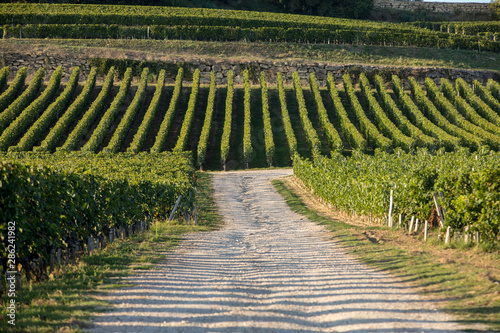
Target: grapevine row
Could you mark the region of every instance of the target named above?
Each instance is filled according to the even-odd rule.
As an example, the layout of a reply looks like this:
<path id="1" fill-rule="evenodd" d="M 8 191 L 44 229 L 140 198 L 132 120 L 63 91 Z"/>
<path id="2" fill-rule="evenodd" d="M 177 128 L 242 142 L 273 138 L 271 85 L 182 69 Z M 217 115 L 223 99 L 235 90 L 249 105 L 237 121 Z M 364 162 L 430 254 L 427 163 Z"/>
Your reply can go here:
<path id="1" fill-rule="evenodd" d="M 333 111 L 335 112 L 336 120 L 339 123 L 344 135 L 352 148 L 355 149 L 366 150 L 367 142 L 359 132 L 358 130 L 350 120 L 337 91 L 334 80 L 330 72 L 327 77 L 327 84 L 329 93 L 333 103 Z"/>
<path id="2" fill-rule="evenodd" d="M 76 150 L 80 141 L 89 130 L 93 123 L 104 107 L 107 100 L 111 93 L 115 71 L 113 66 L 108 72 L 103 85 L 99 94 L 72 131 L 67 138 L 62 147 L 58 148 L 60 150 L 71 151 Z M 57 124 L 56 128 L 59 124 L 59 133 L 63 132 L 71 122 L 75 120 L 79 112 L 78 108 L 74 108 L 71 113 L 67 112 L 68 116 L 65 116 L 62 122 Z M 56 143 L 48 144 L 48 150 L 52 150 L 50 146 L 54 147 Z M 53 138 L 57 141 L 57 136 Z M 44 145 L 42 142 L 42 148 Z"/>
<path id="3" fill-rule="evenodd" d="M 155 139 L 155 143 L 151 149 L 151 152 L 160 152 L 164 151 L 166 142 L 168 135 L 177 106 L 179 99 L 182 87 L 182 81 L 184 76 L 184 72 L 182 67 L 180 67 L 176 77 L 174 90 L 171 98 L 169 106 L 167 110 L 164 118 L 160 126 L 160 128 Z"/>
<path id="4" fill-rule="evenodd" d="M 73 94 L 77 86 L 80 73 L 80 68 L 76 67 L 73 71 L 63 92 L 59 96 L 42 114 L 22 137 L 17 145 L 9 148 L 9 150 L 24 151 L 30 151 L 36 143 L 40 141 L 42 135 L 58 117 L 59 115 L 63 113 Z M 34 121 L 35 116 L 34 113 L 32 116 Z"/>
<path id="5" fill-rule="evenodd" d="M 128 107 L 123 116 L 108 144 L 103 150 L 107 152 L 115 153 L 119 151 L 124 140 L 127 135 L 134 120 L 142 104 L 146 94 L 147 83 L 149 72 L 149 68 L 144 68 L 142 72 L 139 84 L 137 90 L 131 103 Z"/>
<path id="6" fill-rule="evenodd" d="M 267 84 L 264 71 L 260 73 L 260 78 L 262 101 L 263 120 L 264 130 L 265 146 L 267 161 L 268 166 L 272 166 L 273 161 L 275 152 L 275 147 L 272 130 L 271 122 L 271 118 L 269 108 L 268 91 Z"/>
<path id="7" fill-rule="evenodd" d="M 126 71 L 118 93 L 115 97 L 113 101 L 110 106 L 104 114 L 99 123 L 86 144 L 82 148 L 83 151 L 89 151 L 96 152 L 104 139 L 104 138 L 119 112 L 124 102 L 129 90 L 132 78 L 132 71 L 130 67 Z"/>
<path id="8" fill-rule="evenodd" d="M 432 150 L 436 149 L 437 145 L 436 139 L 423 133 L 423 131 L 411 123 L 408 119 L 402 112 L 399 108 L 386 89 L 385 84 L 381 76 L 377 75 L 375 77 L 375 85 L 382 102 L 385 109 L 394 121 L 397 126 L 407 135 L 415 139 L 416 141 L 416 146 L 422 146 Z"/>
<path id="9" fill-rule="evenodd" d="M 407 151 L 408 151 L 415 147 L 416 143 L 414 139 L 407 136 L 387 117 L 384 111 L 373 94 L 367 78 L 364 73 L 361 73 L 359 77 L 361 90 L 364 97 L 367 100 L 368 106 L 372 116 L 375 120 L 382 134 L 384 134 L 387 138 L 391 138 L 395 146 L 398 146 Z"/>
<path id="10" fill-rule="evenodd" d="M 328 115 L 326 108 L 324 106 L 321 95 L 319 90 L 319 86 L 314 73 L 311 73 L 309 79 L 311 90 L 313 93 L 316 107 L 325 137 L 326 137 L 329 145 L 332 150 L 342 150 L 343 146 L 342 140 L 339 134 L 330 121 Z"/>
<path id="11" fill-rule="evenodd" d="M 34 151 L 40 151 L 53 152 L 61 138 L 68 128 L 76 119 L 81 112 L 88 103 L 96 82 L 97 72 L 96 68 L 93 67 L 89 75 L 81 93 L 75 100 L 52 128 L 49 133 L 41 143 L 40 146 L 33 147 Z"/>
<path id="12" fill-rule="evenodd" d="M 406 32 L 402 30 L 372 29 L 374 28 L 360 29 L 353 23 L 349 26 L 335 29 L 319 28 L 307 28 L 257 27 L 244 28 L 237 25 L 218 26 L 210 25 L 205 26 L 165 25 L 141 26 L 95 25 L 76 25 L 72 24 L 62 25 L 30 24 L 23 26 L 19 25 L 14 27 L 6 25 L 0 30 L 8 38 L 48 38 L 81 39 L 94 38 L 109 39 L 130 38 L 177 39 L 233 41 L 265 41 L 305 43 L 309 42 L 322 43 L 380 45 L 430 47 L 475 50 L 494 52 L 500 51 L 500 42 L 480 36 L 464 36 L 423 30 Z"/>
<path id="13" fill-rule="evenodd" d="M 486 87 L 476 80 L 473 81 L 474 92 L 485 102 L 498 114 L 500 114 L 500 101 L 494 98 L 492 94 Z"/>
<path id="14" fill-rule="evenodd" d="M 106 237 L 112 227 L 129 227 L 139 221 L 151 220 L 153 216 L 164 219 L 170 213 L 178 196 L 183 195 L 183 209 L 192 209 L 194 194 L 192 179 L 193 171 L 188 154 L 116 154 L 111 157 L 107 155 L 83 154 L 78 152 L 67 154 L 24 154 L 20 153 L 5 155 L 0 163 L 0 179 L 10 180 L 3 183 L 1 198 L 5 205 L 0 212 L 1 220 L 16 221 L 17 253 L 19 257 L 42 257 L 47 259 L 52 249 L 74 246 L 81 240 L 86 241 L 88 237 Z M 5 258 L 5 237 L 0 248 L 0 255 Z"/>
<path id="15" fill-rule="evenodd" d="M 423 114 L 404 90 L 400 80 L 396 75 L 392 75 L 392 86 L 395 93 L 399 97 L 399 102 L 406 114 L 414 124 L 420 128 L 424 133 L 437 139 L 441 146 L 444 146 L 447 150 L 452 150 L 456 149 L 460 146 L 460 142 L 458 138 L 452 136 L 426 118 Z"/>
<path id="16" fill-rule="evenodd" d="M 27 73 L 27 67 L 23 67 L 18 70 L 16 75 L 14 79 L 9 86 L 0 96 L 0 112 L 4 111 L 14 100 L 24 86 Z M 1 118 L 1 112 L 0 115 Z"/>
<path id="17" fill-rule="evenodd" d="M 460 96 L 464 97 L 467 102 L 484 118 L 498 126 L 500 125 L 500 115 L 493 110 L 478 96 L 474 92 L 463 79 L 459 78 L 456 81 L 456 89 Z"/>
<path id="18" fill-rule="evenodd" d="M 449 80 L 442 78 L 441 81 L 441 90 L 445 96 L 449 99 L 462 114 L 465 117 L 478 126 L 494 134 L 499 135 L 500 133 L 500 127 L 497 126 L 484 118 L 472 107 L 467 103 L 467 101 L 457 94 L 457 92 Z"/>
<path id="19" fill-rule="evenodd" d="M 299 77 L 297 72 L 293 72 L 293 84 L 295 89 L 298 105 L 300 118 L 302 126 L 306 135 L 307 140 L 311 149 L 313 156 L 321 154 L 321 143 L 319 139 L 318 135 L 311 122 L 308 116 L 308 113 Z"/>
<path id="20" fill-rule="evenodd" d="M 431 154 L 426 150 L 409 153 L 391 154 L 378 151 L 372 156 L 356 152 L 350 158 L 346 158 L 339 153 L 332 154 L 332 158 L 319 156 L 313 162 L 298 158 L 294 160 L 294 174 L 310 189 L 327 203 L 339 210 L 352 214 L 377 217 L 385 220 L 390 199 L 388 194 L 393 191 L 394 215 L 403 214 L 402 218 L 407 221 L 413 216 L 422 219 L 428 219 L 434 208 L 433 193 L 444 192 L 443 205 L 446 209 L 445 227 L 450 227 L 458 231 L 465 231 L 468 224 L 468 232 L 480 231 L 482 239 L 498 243 L 500 227 L 493 216 L 500 214 L 500 207 L 494 202 L 498 202 L 498 188 L 500 184 L 500 163 L 499 154 L 490 151 L 470 153 L 464 148 L 455 152 Z"/>
<path id="21" fill-rule="evenodd" d="M 373 149 L 378 148 L 388 152 L 392 145 L 392 141 L 381 134 L 375 126 L 368 118 L 359 101 L 356 95 L 350 78 L 348 74 L 344 74 L 343 77 L 344 87 L 349 99 L 351 107 L 360 125 L 360 127 L 366 138 L 368 142 L 372 147 Z"/>
<path id="22" fill-rule="evenodd" d="M 188 107 L 185 115 L 177 142 L 173 150 L 179 152 L 184 151 L 187 145 L 193 121 L 196 104 L 199 89 L 200 73 L 199 69 L 196 69 L 193 75 L 193 79 L 192 88 L 188 103 Z"/>
<path id="23" fill-rule="evenodd" d="M 49 104 L 55 95 L 59 87 L 62 75 L 62 68 L 60 65 L 53 73 L 47 86 L 40 96 L 30 103 L 10 125 L 4 130 L 0 136 L 0 150 L 7 150 L 13 143 L 14 145 L 16 139 L 23 134 L 30 125 L 32 125 Z"/>
<path id="24" fill-rule="evenodd" d="M 7 66 L 5 67 L 3 67 L 0 71 L 0 90 L 4 88 L 4 87 L 7 83 L 9 75 L 9 67 Z"/>
<path id="25" fill-rule="evenodd" d="M 208 142 L 212 124 L 213 118 L 214 109 L 216 92 L 216 74 L 212 71 L 210 74 L 210 85 L 207 106 L 205 114 L 204 124 L 201 133 L 199 141 L 197 148 L 197 159 L 198 165 L 201 169 L 205 161 L 207 152 Z"/>
<path id="26" fill-rule="evenodd" d="M 166 73 L 165 70 L 161 70 L 159 74 L 155 91 L 154 95 L 139 128 L 134 136 L 131 144 L 127 151 L 137 153 L 143 148 L 147 135 L 152 125 L 159 108 L 161 99 L 163 95 L 163 89 L 165 81 L 165 77 Z"/>
<path id="27" fill-rule="evenodd" d="M 417 103 L 423 111 L 428 119 L 432 121 L 449 134 L 459 139 L 459 144 L 462 146 L 467 146 L 477 150 L 481 145 L 481 140 L 453 124 L 445 117 L 443 115 L 429 99 L 426 95 L 423 90 L 413 77 L 409 77 L 409 81 L 412 92 Z"/>
<path id="28" fill-rule="evenodd" d="M 496 146 L 499 144 L 495 144 L 496 139 L 492 134 L 473 124 L 463 117 L 449 100 L 444 96 L 437 86 L 432 80 L 427 78 L 425 81 L 427 95 L 446 118 L 450 120 L 466 132 L 460 136 L 466 140 L 466 145 L 472 148 L 482 145 L 486 142 L 492 146 Z"/>
<path id="29" fill-rule="evenodd" d="M 244 123 L 243 146 L 243 160 L 247 168 L 249 167 L 249 163 L 252 157 L 253 153 L 253 148 L 251 140 L 251 89 L 249 79 L 249 72 L 247 68 L 243 73 L 244 89 Z"/>
<path id="30" fill-rule="evenodd" d="M 11 122 L 15 120 L 19 115 L 35 98 L 42 84 L 43 79 L 45 75 L 45 70 L 41 67 L 36 73 L 29 85 L 24 92 L 11 103 L 0 115 L 0 133 L 7 128 Z"/>
<path id="31" fill-rule="evenodd" d="M 227 92 L 225 108 L 225 117 L 224 121 L 222 138 L 221 143 L 221 161 L 224 166 L 224 169 L 226 169 L 226 162 L 229 155 L 230 146 L 230 142 L 232 122 L 233 101 L 234 89 L 234 74 L 232 70 L 228 72 L 227 81 Z"/>
<path id="32" fill-rule="evenodd" d="M 487 83 L 487 87 L 493 96 L 499 101 L 500 101 L 500 83 L 497 82 L 491 79 L 489 79 Z"/>
<path id="33" fill-rule="evenodd" d="M 294 133 L 291 122 L 286 102 L 286 98 L 282 75 L 280 71 L 277 74 L 277 83 L 279 95 L 281 109 L 282 119 L 284 126 L 285 133 L 287 140 L 289 148 L 290 155 L 293 159 L 297 153 L 297 140 Z"/>

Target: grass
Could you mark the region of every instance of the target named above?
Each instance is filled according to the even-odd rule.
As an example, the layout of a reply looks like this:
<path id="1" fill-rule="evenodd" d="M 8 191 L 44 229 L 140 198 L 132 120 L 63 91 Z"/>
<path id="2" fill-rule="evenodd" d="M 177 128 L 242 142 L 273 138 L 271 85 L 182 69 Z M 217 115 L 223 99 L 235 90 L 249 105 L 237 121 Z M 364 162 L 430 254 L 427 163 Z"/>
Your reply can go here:
<path id="1" fill-rule="evenodd" d="M 398 66 L 433 67 L 472 69 L 500 70 L 500 57 L 497 53 L 446 49 L 430 48 L 352 45 L 279 43 L 256 42 L 252 43 L 238 42 L 218 42 L 179 40 L 119 40 L 99 39 L 77 40 L 51 39 L 11 39 L 0 41 L 0 46 L 4 51 L 17 52 L 46 52 L 51 49 L 60 54 L 69 53 L 87 55 L 91 57 L 116 58 L 153 59 L 166 61 L 180 58 L 188 61 L 193 58 L 210 58 L 252 60 L 263 59 L 285 61 L 317 61 L 334 63 L 364 64 Z"/>
<path id="2" fill-rule="evenodd" d="M 454 315 L 463 324 L 478 324 L 488 326 L 490 330 L 500 331 L 500 268 L 498 264 L 500 260 L 500 252 L 486 253 L 476 247 L 466 247 L 457 245 L 445 246 L 436 242 L 425 243 L 400 231 L 391 230 L 386 227 L 357 227 L 321 214 L 304 203 L 303 194 L 299 195 L 295 187 L 285 180 L 273 180 L 274 186 L 285 199 L 292 210 L 327 228 L 332 234 L 335 242 L 367 264 L 382 270 L 389 272 L 418 290 L 423 296 L 437 301 L 440 309 Z"/>
<path id="3" fill-rule="evenodd" d="M 86 328 L 91 327 L 91 316 L 97 311 L 102 311 L 109 306 L 106 302 L 98 300 L 95 296 L 110 289 L 123 287 L 127 285 L 121 278 L 127 276 L 133 275 L 136 269 L 153 269 L 155 264 L 163 260 L 166 252 L 171 251 L 180 241 L 184 233 L 213 230 L 221 224 L 222 219 L 218 214 L 213 198 L 209 175 L 205 173 L 198 173 L 198 225 L 183 223 L 177 219 L 168 224 L 163 221 L 156 221 L 148 231 L 134 235 L 126 239 L 116 241 L 94 255 L 82 257 L 69 265 L 62 267 L 51 273 L 49 279 L 39 283 L 33 283 L 27 286 L 25 281 L 23 290 L 19 292 L 16 299 L 17 309 L 15 327 L 10 326 L 7 322 L 5 303 L 8 300 L 4 297 L 2 310 L 0 314 L 0 331 L 21 332 L 80 332 Z"/>

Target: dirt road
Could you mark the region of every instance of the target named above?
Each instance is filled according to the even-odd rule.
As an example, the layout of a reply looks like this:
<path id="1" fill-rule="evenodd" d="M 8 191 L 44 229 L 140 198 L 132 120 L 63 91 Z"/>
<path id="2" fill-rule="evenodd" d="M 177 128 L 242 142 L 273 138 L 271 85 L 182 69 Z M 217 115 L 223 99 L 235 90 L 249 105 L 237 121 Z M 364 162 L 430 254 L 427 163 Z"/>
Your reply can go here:
<path id="1" fill-rule="evenodd" d="M 130 279 L 137 285 L 114 291 L 102 297 L 115 304 L 111 311 L 97 315 L 92 332 L 272 332 L 277 333 L 314 332 L 456 332 L 461 328 L 449 315 L 436 311 L 432 303 L 426 301 L 405 285 L 387 274 L 367 267 L 348 255 L 331 241 L 331 237 L 323 228 L 292 212 L 270 183 L 270 179 L 291 174 L 292 170 L 267 170 L 259 171 L 214 173 L 213 180 L 217 203 L 225 221 L 225 227 L 218 231 L 189 235 L 156 271 L 146 271 Z"/>

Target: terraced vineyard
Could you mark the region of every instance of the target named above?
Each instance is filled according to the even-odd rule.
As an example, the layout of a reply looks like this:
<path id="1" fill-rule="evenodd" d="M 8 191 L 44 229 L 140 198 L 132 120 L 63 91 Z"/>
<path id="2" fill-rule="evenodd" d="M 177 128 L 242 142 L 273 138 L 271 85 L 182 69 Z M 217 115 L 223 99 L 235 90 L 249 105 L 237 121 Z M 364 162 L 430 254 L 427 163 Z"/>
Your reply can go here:
<path id="1" fill-rule="evenodd" d="M 70 38 L 74 39 L 91 38 L 118 39 L 122 38 L 173 39 L 242 41 L 261 41 L 311 43 L 384 45 L 450 48 L 497 52 L 500 50 L 500 45 L 497 22 L 461 24 L 455 25 L 430 23 L 407 24 L 354 20 L 313 16 L 212 9 L 140 6 L 79 5 L 71 4 L 4 4 L 0 9 L 0 20 L 4 37 L 27 38 Z"/>
<path id="2" fill-rule="evenodd" d="M 137 84 L 132 84 L 132 74 L 130 69 L 124 72 L 122 81 L 117 83 L 118 72 L 112 67 L 101 84 L 96 84 L 96 72 L 94 68 L 85 82 L 78 83 L 80 70 L 76 67 L 68 81 L 61 85 L 61 69 L 55 71 L 48 82 L 42 83 L 44 71 L 40 69 L 24 90 L 25 70 L 21 68 L 10 83 L 4 82 L 0 100 L 0 149 L 4 151 L 85 151 L 90 152 L 191 151 L 200 168 L 217 170 L 222 168 L 235 169 L 248 167 L 289 166 L 295 153 L 307 158 L 321 154 L 327 156 L 333 151 L 347 152 L 357 149 L 368 153 L 378 149 L 389 152 L 399 149 L 409 152 L 421 148 L 451 151 L 466 147 L 473 151 L 487 148 L 498 151 L 500 147 L 499 83 L 491 80 L 485 85 L 475 81 L 473 88 L 460 78 L 454 83 L 442 78 L 439 86 L 429 78 L 423 87 L 411 77 L 405 82 L 394 75 L 389 82 L 378 76 L 368 79 L 364 73 L 354 77 L 344 75 L 342 82 L 335 82 L 329 74 L 328 87 L 320 88 L 314 75 L 310 75 L 308 85 L 294 73 L 294 86 L 284 87 L 281 75 L 271 81 L 260 72 L 260 84 L 256 81 L 251 85 L 246 71 L 243 86 L 234 85 L 230 71 L 227 86 L 216 86 L 213 74 L 210 86 L 199 85 L 199 71 L 194 72 L 192 82 L 186 85 L 183 70 L 179 69 L 175 85 L 165 85 L 165 71 L 161 71 L 154 83 L 148 83 L 148 68 L 144 69 Z M 409 84 L 410 90 L 403 88 L 405 83 Z M 8 69 L 3 68 L 4 77 Z"/>

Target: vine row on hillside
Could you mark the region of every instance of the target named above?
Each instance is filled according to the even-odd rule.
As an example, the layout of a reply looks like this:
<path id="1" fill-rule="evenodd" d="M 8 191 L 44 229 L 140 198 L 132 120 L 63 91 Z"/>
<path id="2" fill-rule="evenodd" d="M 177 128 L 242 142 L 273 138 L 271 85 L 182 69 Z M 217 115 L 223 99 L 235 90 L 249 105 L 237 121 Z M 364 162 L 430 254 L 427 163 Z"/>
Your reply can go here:
<path id="1" fill-rule="evenodd" d="M 0 150 L 7 150 L 10 146 L 14 144 L 16 139 L 33 123 L 45 109 L 49 104 L 55 95 L 59 87 L 62 75 L 62 68 L 60 65 L 53 73 L 47 86 L 44 91 L 23 110 L 19 114 L 0 135 Z"/>
<path id="2" fill-rule="evenodd" d="M 125 73 L 119 91 L 113 100 L 111 104 L 102 117 L 97 126 L 93 132 L 90 138 L 80 150 L 85 151 L 97 152 L 104 139 L 105 136 L 112 125 L 121 108 L 124 103 L 130 87 L 132 78 L 132 71 L 129 67 Z"/>
<path id="3" fill-rule="evenodd" d="M 182 87 L 182 82 L 184 75 L 184 71 L 182 67 L 180 67 L 176 77 L 174 90 L 167 110 L 158 132 L 156 136 L 154 145 L 151 149 L 151 152 L 162 152 L 165 148 L 166 142 L 179 100 Z"/>
<path id="4" fill-rule="evenodd" d="M 277 77 L 277 83 L 280 102 L 281 109 L 282 119 L 284 125 L 285 133 L 289 149 L 290 155 L 293 159 L 297 152 L 297 140 L 293 130 L 288 109 L 287 107 L 286 100 L 285 90 L 283 82 L 283 78 L 281 72 L 278 72 Z"/>
<path id="5" fill-rule="evenodd" d="M 267 162 L 268 166 L 272 166 L 273 161 L 275 153 L 275 147 L 272 130 L 271 119 L 269 108 L 269 103 L 267 83 L 265 73 L 261 72 L 260 76 L 260 80 L 262 100 L 263 123 L 264 127 L 264 131 L 265 147 Z"/>
<path id="6" fill-rule="evenodd" d="M 89 102 L 93 89 L 94 89 L 97 76 L 97 71 L 94 67 L 90 73 L 80 95 L 75 100 L 68 108 L 64 114 L 57 121 L 40 145 L 33 148 L 34 151 L 38 151 L 53 152 L 61 138 L 71 124 L 71 123 L 75 121 L 80 113 Z"/>
<path id="7" fill-rule="evenodd" d="M 312 152 L 313 156 L 321 153 L 321 143 L 319 139 L 318 135 L 311 122 L 309 118 L 308 113 L 299 76 L 297 72 L 293 72 L 293 84 L 295 89 L 301 123 L 305 133 L 310 148 Z"/>
<path id="8" fill-rule="evenodd" d="M 408 151 L 412 149 L 417 145 L 414 139 L 405 135 L 387 116 L 385 112 L 382 108 L 373 94 L 367 78 L 364 73 L 361 73 L 359 77 L 361 91 L 368 104 L 368 108 L 380 131 L 384 136 L 393 140 L 393 145 L 397 147 L 401 147 L 403 150 Z"/>
<path id="9" fill-rule="evenodd" d="M 131 103 L 128 107 L 120 121 L 108 144 L 103 150 L 107 152 L 115 153 L 119 151 L 123 142 L 129 131 L 135 118 L 141 107 L 146 94 L 147 83 L 149 72 L 149 68 L 144 68 L 142 72 L 139 84 L 137 90 Z"/>
<path id="10" fill-rule="evenodd" d="M 200 73 L 199 69 L 196 69 L 193 75 L 193 82 L 191 92 L 188 103 L 187 109 L 177 142 L 173 150 L 177 152 L 184 151 L 188 142 L 189 136 L 191 129 L 194 116 L 195 108 L 199 89 Z"/>
<path id="11" fill-rule="evenodd" d="M 42 139 L 42 135 L 59 116 L 59 115 L 63 113 L 73 94 L 77 86 L 80 73 L 80 68 L 76 67 L 71 74 L 64 90 L 59 96 L 43 113 L 35 122 L 36 114 L 31 114 L 31 122 L 35 121 L 34 123 L 22 137 L 17 145 L 9 147 L 9 150 L 22 151 L 28 151 L 33 149 L 34 145 Z"/>
<path id="12" fill-rule="evenodd" d="M 139 127 L 133 138 L 131 143 L 127 150 L 129 152 L 137 153 L 141 151 L 144 145 L 147 136 L 149 132 L 159 108 L 164 89 L 166 71 L 162 69 L 158 75 L 157 83 L 154 95 Z"/>
<path id="13" fill-rule="evenodd" d="M 309 81 L 312 92 L 314 96 L 315 105 L 318 113 L 320 122 L 325 136 L 327 139 L 329 145 L 332 150 L 343 150 L 343 145 L 342 140 L 339 134 L 329 119 L 328 112 L 324 106 L 322 98 L 319 89 L 319 85 L 317 81 L 314 73 L 311 73 L 309 77 Z"/>
<path id="14" fill-rule="evenodd" d="M 100 92 L 97 97 L 92 103 L 88 110 L 87 110 L 66 139 L 62 147 L 58 147 L 59 150 L 70 151 L 76 150 L 81 140 L 88 132 L 93 123 L 103 109 L 107 100 L 111 93 L 115 72 L 114 66 L 108 72 Z M 76 120 L 79 112 L 78 108 L 74 108 L 71 113 L 67 112 L 68 116 L 59 124 L 61 132 L 65 130 L 72 120 Z"/>
<path id="15" fill-rule="evenodd" d="M 243 145 L 243 161 L 248 169 L 249 163 L 253 155 L 253 148 L 251 140 L 251 88 L 249 80 L 249 72 L 247 68 L 243 73 L 244 91 L 244 122 Z"/>
<path id="16" fill-rule="evenodd" d="M 0 113 L 0 132 L 4 131 L 21 113 L 36 97 L 41 86 L 45 75 L 45 70 L 41 68 L 37 70 L 35 75 L 28 86 L 21 95 L 20 95 L 11 103 L 7 106 L 5 110 Z"/>
<path id="17" fill-rule="evenodd" d="M 216 92 L 217 88 L 216 83 L 216 77 L 215 72 L 212 71 L 210 74 L 210 85 L 204 122 L 200 136 L 197 148 L 197 161 L 199 168 L 203 168 L 202 167 L 206 161 L 207 150 L 209 142 L 209 137 L 212 126 L 213 117 L 215 102 Z"/>

